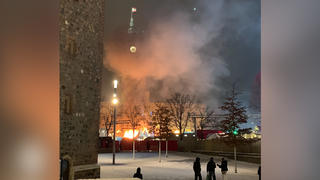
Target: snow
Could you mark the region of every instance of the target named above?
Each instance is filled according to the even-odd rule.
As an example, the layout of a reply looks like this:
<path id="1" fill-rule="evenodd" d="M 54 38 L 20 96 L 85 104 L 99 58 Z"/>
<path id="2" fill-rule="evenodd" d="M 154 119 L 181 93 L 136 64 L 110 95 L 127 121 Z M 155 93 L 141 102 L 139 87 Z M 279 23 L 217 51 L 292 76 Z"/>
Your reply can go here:
<path id="1" fill-rule="evenodd" d="M 161 162 L 158 161 L 158 153 L 135 153 L 136 158 L 134 161 L 132 158 L 132 153 L 116 153 L 116 165 L 112 165 L 112 153 L 99 154 L 98 158 L 98 162 L 101 166 L 101 178 L 131 178 L 135 172 L 137 167 L 141 167 L 141 172 L 145 180 L 194 180 L 193 163 L 195 157 L 200 157 L 201 161 L 202 171 L 202 178 L 205 180 L 206 172 L 206 165 L 210 157 L 210 156 L 192 153 L 172 152 L 169 153 L 169 157 L 166 159 L 163 152 Z M 258 180 L 257 170 L 259 165 L 251 163 L 243 162 L 238 161 L 238 173 L 234 173 L 234 161 L 228 159 L 228 180 Z M 221 172 L 219 168 L 216 168 L 216 174 L 217 180 L 221 180 Z M 220 157 L 214 157 L 215 163 L 220 163 Z"/>

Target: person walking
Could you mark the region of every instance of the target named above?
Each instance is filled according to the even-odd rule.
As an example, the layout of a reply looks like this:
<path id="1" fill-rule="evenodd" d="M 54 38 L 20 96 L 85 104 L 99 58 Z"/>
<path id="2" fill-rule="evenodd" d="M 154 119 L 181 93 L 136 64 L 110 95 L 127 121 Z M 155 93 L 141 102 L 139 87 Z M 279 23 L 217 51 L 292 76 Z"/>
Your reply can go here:
<path id="1" fill-rule="evenodd" d="M 261 180 L 261 166 L 259 166 L 258 170 L 259 180 Z"/>
<path id="2" fill-rule="evenodd" d="M 226 176 L 228 169 L 227 165 L 227 161 L 223 158 L 221 160 L 221 164 L 219 164 L 221 165 L 217 164 L 220 169 L 221 167 L 222 179 L 225 180 L 226 180 Z"/>
<path id="3" fill-rule="evenodd" d="M 193 165 L 193 169 L 195 174 L 195 180 L 197 180 L 198 176 L 199 178 L 199 180 L 202 180 L 201 172 L 201 168 L 200 159 L 201 158 L 197 157 Z"/>
<path id="4" fill-rule="evenodd" d="M 143 177 L 141 173 L 141 169 L 142 168 L 138 167 L 136 172 L 133 177 L 134 178 L 144 179 L 143 178 Z"/>
<path id="5" fill-rule="evenodd" d="M 216 180 L 215 171 L 216 165 L 213 158 L 212 156 L 207 164 L 207 175 L 209 178 L 209 180 Z"/>

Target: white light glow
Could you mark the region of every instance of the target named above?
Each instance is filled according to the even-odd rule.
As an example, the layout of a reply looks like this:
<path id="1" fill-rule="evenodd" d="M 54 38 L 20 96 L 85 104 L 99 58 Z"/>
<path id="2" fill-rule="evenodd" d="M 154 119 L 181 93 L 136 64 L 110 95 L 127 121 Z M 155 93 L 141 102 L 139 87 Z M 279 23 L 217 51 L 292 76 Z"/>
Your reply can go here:
<path id="1" fill-rule="evenodd" d="M 112 102 L 114 105 L 118 104 L 118 99 L 117 98 L 113 98 Z"/>
<path id="2" fill-rule="evenodd" d="M 125 131 L 124 137 L 131 139 L 133 139 L 133 138 L 138 136 L 139 132 L 140 131 L 135 130 L 134 135 L 133 134 L 133 130 L 131 129 L 127 131 Z"/>
<path id="3" fill-rule="evenodd" d="M 136 51 L 137 50 L 135 46 L 130 46 L 130 51 L 131 53 L 135 53 Z"/>
<path id="4" fill-rule="evenodd" d="M 116 80 L 113 81 L 114 85 L 114 88 L 117 88 L 118 81 Z"/>

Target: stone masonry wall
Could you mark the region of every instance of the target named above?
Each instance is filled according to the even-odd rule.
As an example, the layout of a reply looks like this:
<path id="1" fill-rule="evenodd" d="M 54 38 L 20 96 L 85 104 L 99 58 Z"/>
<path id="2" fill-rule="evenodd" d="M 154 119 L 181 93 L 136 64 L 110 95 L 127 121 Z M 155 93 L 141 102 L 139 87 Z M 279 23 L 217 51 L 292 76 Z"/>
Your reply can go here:
<path id="1" fill-rule="evenodd" d="M 93 164 L 97 163 L 99 124 L 100 96 L 103 56 L 104 1 L 105 0 L 60 0 L 59 16 L 60 28 L 60 157 L 67 155 L 71 157 L 73 166 L 88 164 Z"/>

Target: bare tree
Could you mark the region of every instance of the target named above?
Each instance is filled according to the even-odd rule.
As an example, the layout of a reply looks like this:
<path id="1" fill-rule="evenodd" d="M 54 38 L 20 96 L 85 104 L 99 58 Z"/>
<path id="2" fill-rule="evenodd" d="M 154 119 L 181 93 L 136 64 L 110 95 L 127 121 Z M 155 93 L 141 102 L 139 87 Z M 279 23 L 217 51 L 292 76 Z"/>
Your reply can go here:
<path id="1" fill-rule="evenodd" d="M 163 103 L 155 103 L 155 105 L 156 107 L 152 117 L 152 129 L 155 135 L 159 137 L 160 138 L 159 143 L 159 162 L 161 162 L 161 139 L 165 139 L 166 141 L 166 157 L 168 157 L 168 138 L 171 132 L 171 127 L 170 127 L 173 117 L 171 112 L 168 107 Z"/>
<path id="2" fill-rule="evenodd" d="M 204 135 L 202 130 L 207 127 L 213 127 L 216 123 L 216 119 L 213 117 L 212 116 L 214 113 L 214 111 L 209 109 L 209 107 L 207 106 L 202 105 L 198 105 L 196 109 L 197 118 L 199 118 L 199 124 L 194 120 L 195 122 L 194 123 L 198 124 L 199 129 L 200 127 L 200 132 L 196 131 L 196 129 L 195 129 L 197 136 L 201 138 L 202 140 L 204 137 Z M 195 128 L 197 128 L 196 125 Z"/>
<path id="3" fill-rule="evenodd" d="M 141 121 L 142 125 L 143 125 L 147 127 L 149 127 L 152 123 L 152 104 L 147 101 L 144 101 L 143 104 L 143 115 L 141 120 L 142 122 Z"/>
<path id="4" fill-rule="evenodd" d="M 173 116 L 173 121 L 174 125 L 178 128 L 180 135 L 180 140 L 182 140 L 185 132 L 185 130 L 188 125 L 189 120 L 188 117 L 188 113 L 192 111 L 193 109 L 195 99 L 194 97 L 187 94 L 175 93 L 167 100 L 167 101 L 169 108 L 169 109 Z"/>
<path id="5" fill-rule="evenodd" d="M 142 109 L 139 105 L 135 104 L 128 104 L 126 105 L 125 106 L 124 113 L 127 117 L 129 121 L 129 123 L 133 130 L 133 159 L 135 159 L 135 132 L 136 128 L 140 126 L 140 122 L 142 117 L 141 115 L 142 113 Z"/>
<path id="6" fill-rule="evenodd" d="M 112 120 L 113 114 L 113 108 L 109 103 L 107 104 L 102 104 L 100 115 L 101 115 L 101 121 L 102 125 L 105 129 L 106 130 L 106 134 L 108 137 L 112 126 L 113 118 Z"/>
<path id="7" fill-rule="evenodd" d="M 215 123 L 215 119 L 212 117 L 211 117 L 214 113 L 214 111 L 209 109 L 209 107 L 207 106 L 203 107 L 196 108 L 198 109 L 198 112 L 200 120 L 200 125 L 199 123 L 200 130 L 202 130 L 206 127 L 209 126 L 213 126 Z"/>

